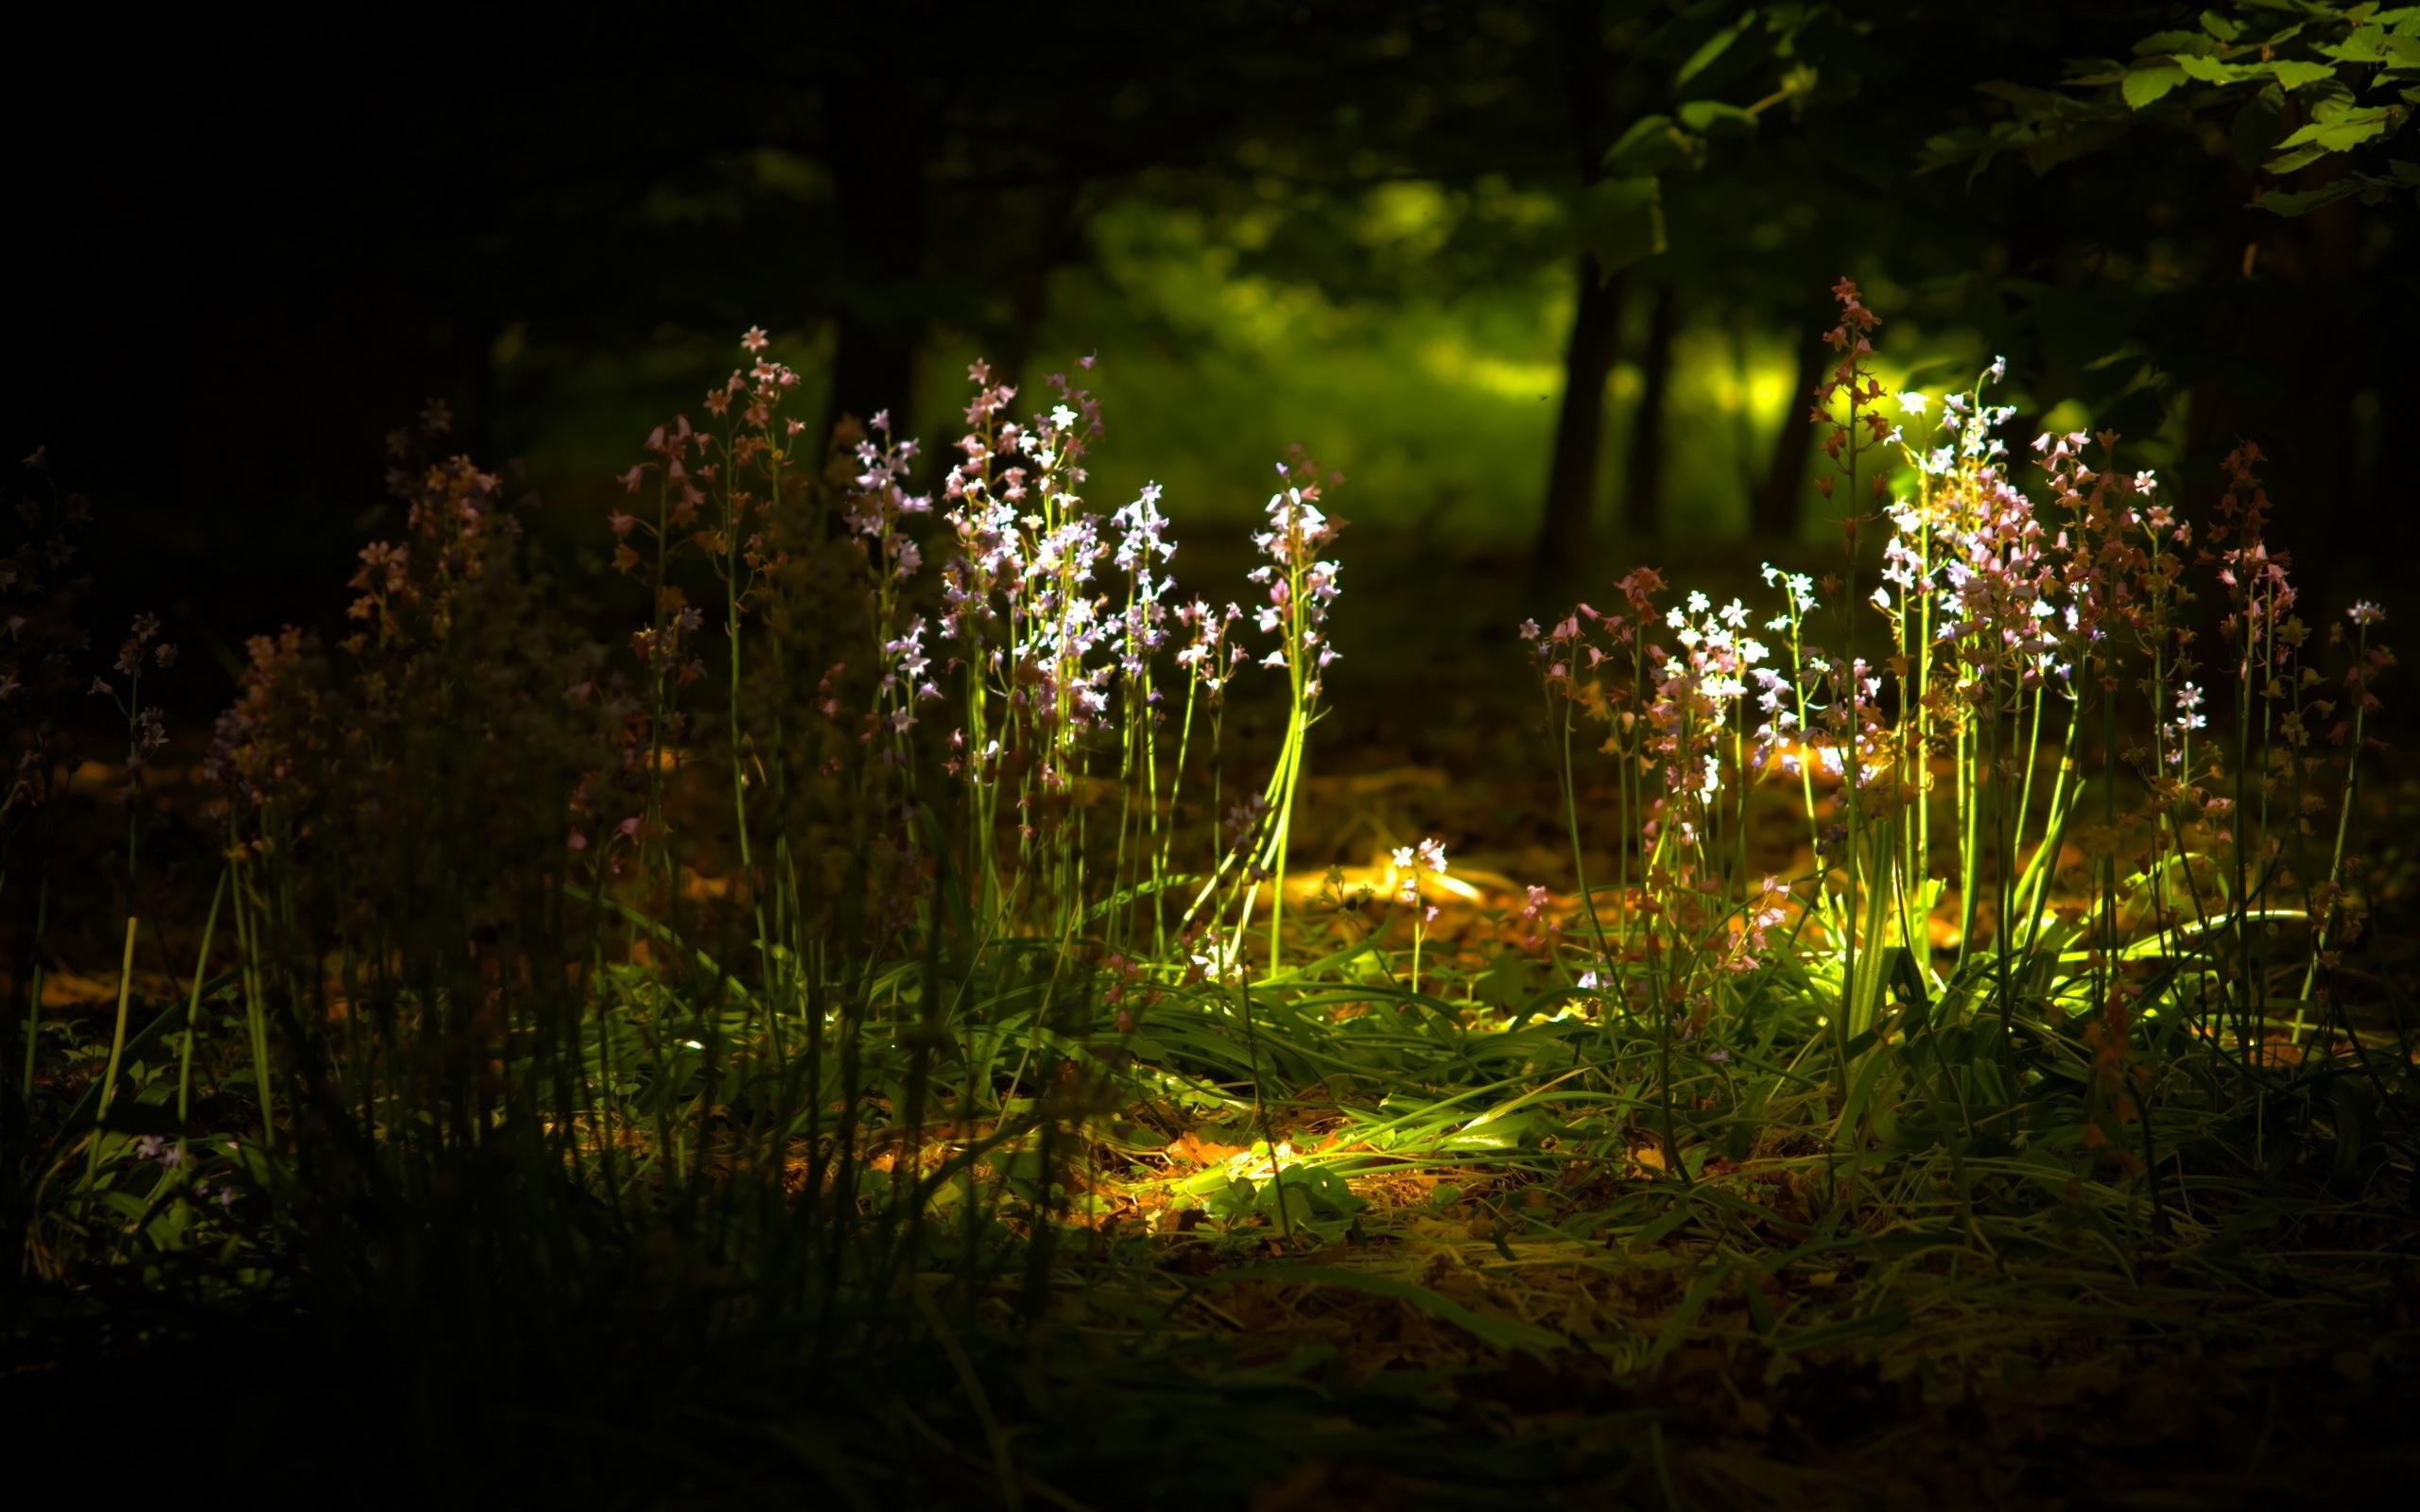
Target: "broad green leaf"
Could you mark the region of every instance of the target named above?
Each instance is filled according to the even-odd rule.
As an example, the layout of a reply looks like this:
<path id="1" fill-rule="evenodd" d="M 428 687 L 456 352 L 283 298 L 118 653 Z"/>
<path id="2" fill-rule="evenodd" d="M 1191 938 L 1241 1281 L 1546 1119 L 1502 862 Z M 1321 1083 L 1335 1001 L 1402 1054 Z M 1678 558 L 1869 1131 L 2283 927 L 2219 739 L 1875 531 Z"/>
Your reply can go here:
<path id="1" fill-rule="evenodd" d="M 1646 116 L 1634 123 L 1607 152 L 1603 164 L 1608 173 L 1627 179 L 1656 174 L 1692 159 L 1699 146 L 1667 115 L 1658 113 Z"/>
<path id="2" fill-rule="evenodd" d="M 1492 1112 L 1483 1114 L 1442 1141 L 1443 1147 L 1457 1149 L 1514 1149 L 1536 1142 L 1543 1128 L 1554 1126 L 1535 1109 L 1523 1109 L 1499 1116 Z"/>
<path id="3" fill-rule="evenodd" d="M 1740 136 L 1754 134 L 1757 118 L 1745 109 L 1723 102 L 1712 100 L 1696 100 L 1684 103 L 1679 108 L 1679 116 L 1683 125 L 1691 130 L 1710 136 Z"/>
<path id="4" fill-rule="evenodd" d="M 2252 70 L 2237 65 L 2228 64 L 2212 58 L 2189 54 L 2177 54 L 2174 61 L 2188 77 L 2204 82 L 2221 84 L 2237 82 L 2252 76 Z"/>
<path id="5" fill-rule="evenodd" d="M 2420 43 L 2409 37 L 2397 35 L 2383 27 L 2372 26 L 2352 29 L 2340 43 L 2321 47 L 2321 51 L 2340 61 L 2351 63 L 2387 63 L 2409 67 L 2420 61 Z"/>
<path id="6" fill-rule="evenodd" d="M 2164 60 L 2136 66 L 2125 76 L 2120 88 L 2130 109 L 2141 110 L 2170 92 L 2185 80 L 2186 73 L 2176 62 Z"/>
<path id="7" fill-rule="evenodd" d="M 1674 90 L 1681 89 L 1720 59 L 1746 30 L 1756 16 L 1753 9 L 1744 12 L 1733 25 L 1719 31 L 1699 46 L 1676 70 L 1671 79 Z"/>
<path id="8" fill-rule="evenodd" d="M 2199 19 L 2204 30 L 2222 43 L 2234 42 L 2240 33 L 2241 28 L 2238 23 L 2215 10 L 2204 10 Z"/>
<path id="9" fill-rule="evenodd" d="M 2264 195 L 2256 203 L 2258 208 L 2285 217 L 2298 216 L 2326 204 L 2362 193 L 2366 182 L 2359 177 L 2348 177 L 2311 191 L 2296 193 L 2274 193 Z"/>
<path id="10" fill-rule="evenodd" d="M 2334 71 L 2324 64 L 2296 60 L 2280 60 L 2268 66 L 2284 89 L 2294 90 L 2306 85 L 2331 78 Z"/>
<path id="11" fill-rule="evenodd" d="M 2262 164 L 2268 172 L 2280 175 L 2292 172 L 2328 154 L 2328 148 L 2315 145 L 2310 145 L 2279 153 Z"/>
<path id="12" fill-rule="evenodd" d="M 2313 121 L 2327 121 L 2339 118 L 2353 109 L 2354 97 L 2351 91 L 2339 79 L 2332 78 L 2310 85 L 2300 92 L 2302 99 Z"/>
<path id="13" fill-rule="evenodd" d="M 2399 112 L 2381 108 L 2335 115 L 2331 118 L 2315 120 L 2293 132 L 2275 145 L 2280 150 L 2315 143 L 2328 151 L 2344 151 L 2381 133 L 2391 118 Z"/>

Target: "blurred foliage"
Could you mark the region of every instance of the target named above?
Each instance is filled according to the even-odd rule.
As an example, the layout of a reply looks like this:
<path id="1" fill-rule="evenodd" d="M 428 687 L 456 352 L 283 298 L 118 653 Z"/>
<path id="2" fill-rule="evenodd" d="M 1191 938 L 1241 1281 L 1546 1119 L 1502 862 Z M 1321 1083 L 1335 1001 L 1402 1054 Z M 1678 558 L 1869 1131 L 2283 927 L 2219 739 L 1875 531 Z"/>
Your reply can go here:
<path id="1" fill-rule="evenodd" d="M 2420 167 L 2404 137 L 2420 99 L 2420 7 L 2239 0 L 2201 12 L 2193 26 L 2155 30 L 2134 42 L 2129 58 L 2084 58 L 2069 63 L 2062 92 L 2005 81 L 1983 86 L 2014 108 L 2006 118 L 1945 133 L 1927 144 L 1927 161 L 1938 164 L 1970 163 L 1979 169 L 2001 152 L 2017 152 L 2038 171 L 2096 148 L 2140 126 L 2192 132 L 2223 119 L 2228 153 L 2242 171 L 2263 175 L 2252 203 L 2279 215 L 2300 215 L 2347 198 L 2376 206 L 2394 198 L 2420 198 Z M 2282 189 L 2267 180 L 2300 174 L 2307 188 Z"/>

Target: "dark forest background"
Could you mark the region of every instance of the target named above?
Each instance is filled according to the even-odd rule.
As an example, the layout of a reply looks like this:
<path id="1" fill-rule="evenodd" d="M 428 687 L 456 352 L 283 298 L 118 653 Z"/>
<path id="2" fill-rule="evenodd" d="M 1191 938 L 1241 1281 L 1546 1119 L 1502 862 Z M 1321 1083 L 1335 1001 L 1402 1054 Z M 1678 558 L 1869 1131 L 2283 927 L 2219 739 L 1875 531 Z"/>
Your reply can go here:
<path id="1" fill-rule="evenodd" d="M 2279 171 L 2275 152 L 2325 85 L 2259 78 L 2224 35 L 2263 6 L 1670 3 L 1124 6 L 1050 13 L 893 2 L 630 12 L 544 5 L 372 9 L 350 18 L 82 10 L 10 21 L 4 443 L 94 497 L 103 619 L 151 607 L 190 647 L 229 665 L 246 634 L 326 616 L 357 543 L 381 527 L 385 435 L 441 400 L 462 448 L 517 470 L 568 597 L 605 592 L 596 523 L 644 431 L 729 368 L 744 326 L 769 326 L 827 418 L 880 408 L 945 443 L 965 363 L 978 353 L 1028 385 L 1087 354 L 1112 426 L 1097 482 L 1103 498 L 1157 476 L 1180 519 L 1243 518 L 1265 495 L 1268 462 L 1297 438 L 1352 479 L 1356 526 L 1435 540 L 1549 579 L 1740 540 L 1742 557 L 1839 537 L 1811 489 L 1806 405 L 1834 278 L 1853 273 L 1886 317 L 1885 367 L 1904 383 L 1958 381 L 2005 352 L 2019 426 L 2112 424 L 2194 501 L 2239 437 L 2263 442 L 2290 533 L 2329 598 L 2397 583 L 2419 531 L 2399 443 L 2419 408 L 2412 196 L 2350 194 L 2346 157 Z"/>

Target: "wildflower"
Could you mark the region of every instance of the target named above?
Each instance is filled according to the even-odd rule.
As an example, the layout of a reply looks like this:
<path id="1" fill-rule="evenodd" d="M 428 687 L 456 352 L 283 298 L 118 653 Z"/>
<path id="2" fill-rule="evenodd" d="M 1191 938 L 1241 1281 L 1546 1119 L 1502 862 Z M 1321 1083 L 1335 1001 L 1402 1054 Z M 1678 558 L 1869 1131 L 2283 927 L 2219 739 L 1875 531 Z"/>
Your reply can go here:
<path id="1" fill-rule="evenodd" d="M 2363 600 L 2358 602 L 2347 610 L 2347 616 L 2356 626 L 2364 627 L 2383 622 L 2385 616 L 2383 610 L 2373 601 Z"/>

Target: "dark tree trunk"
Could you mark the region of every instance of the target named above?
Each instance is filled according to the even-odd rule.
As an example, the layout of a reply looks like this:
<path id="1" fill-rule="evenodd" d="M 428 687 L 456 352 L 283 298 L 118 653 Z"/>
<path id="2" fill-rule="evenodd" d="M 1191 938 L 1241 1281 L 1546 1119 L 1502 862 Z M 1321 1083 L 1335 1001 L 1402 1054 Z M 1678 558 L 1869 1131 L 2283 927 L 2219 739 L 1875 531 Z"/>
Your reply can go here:
<path id="1" fill-rule="evenodd" d="M 925 332 L 923 278 L 928 205 L 925 140 L 908 118 L 916 112 L 887 112 L 873 80 L 852 78 L 837 91 L 831 109 L 838 137 L 856 122 L 891 117 L 890 147 L 878 155 L 844 151 L 834 160 L 835 212 L 844 234 L 837 295 L 836 342 L 822 433 L 828 438 L 845 415 L 862 422 L 887 409 L 894 436 L 913 436 L 917 358 Z"/>
<path id="2" fill-rule="evenodd" d="M 1025 369 L 1036 351 L 1041 323 L 1047 312 L 1050 276 L 1072 260 L 1081 242 L 1082 223 L 1078 214 L 1080 187 L 1072 180 L 1050 185 L 1023 198 L 1031 200 L 1033 219 L 1014 265 L 1009 290 L 1009 318 L 991 364 L 994 382 L 1017 387 L 1021 403 L 1028 399 L 1039 402 L 1041 395 L 1028 389 Z"/>
<path id="3" fill-rule="evenodd" d="M 831 391 L 827 401 L 824 434 L 828 438 L 846 417 L 861 424 L 887 410 L 895 436 L 914 435 L 914 387 L 918 332 L 897 320 L 866 317 L 853 310 L 840 316 L 837 324 Z"/>
<path id="4" fill-rule="evenodd" d="M 1651 312 L 1645 347 L 1640 355 L 1641 391 L 1634 415 L 1623 475 L 1623 524 L 1632 540 L 1652 540 L 1659 534 L 1667 455 L 1665 424 L 1679 318 L 1679 299 L 1672 281 L 1659 283 Z"/>
<path id="5" fill-rule="evenodd" d="M 1626 284 L 1623 271 L 1604 269 L 1594 252 L 1582 250 L 1576 261 L 1577 299 L 1564 358 L 1564 378 L 1552 442 L 1545 506 L 1533 547 L 1530 577 L 1535 588 L 1560 587 L 1576 580 L 1586 565 L 1606 419 L 1606 388 L 1618 349 Z M 1572 167 L 1583 190 L 1599 179 L 1610 138 L 1608 85 L 1612 76 L 1603 41 L 1604 9 L 1599 0 L 1563 0 L 1551 12 L 1561 49 L 1563 104 L 1567 114 Z"/>
<path id="6" fill-rule="evenodd" d="M 1578 298 L 1566 349 L 1564 387 L 1555 427 L 1544 511 L 1532 556 L 1532 580 L 1543 586 L 1569 581 L 1581 568 L 1589 545 L 1590 519 L 1603 441 L 1606 387 L 1618 348 L 1624 289 L 1621 275 L 1604 276 L 1593 255 L 1582 252 L 1577 266 Z"/>
<path id="7" fill-rule="evenodd" d="M 1821 380 L 1828 354 L 1820 336 L 1824 325 L 1819 319 L 1798 333 L 1797 360 L 1789 390 L 1785 397 L 1764 479 L 1751 501 L 1751 533 L 1764 539 L 1794 540 L 1800 531 L 1807 469 L 1816 429 L 1807 418 L 1816 386 Z"/>

